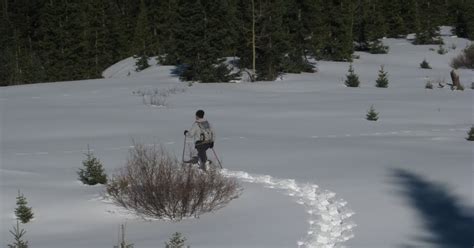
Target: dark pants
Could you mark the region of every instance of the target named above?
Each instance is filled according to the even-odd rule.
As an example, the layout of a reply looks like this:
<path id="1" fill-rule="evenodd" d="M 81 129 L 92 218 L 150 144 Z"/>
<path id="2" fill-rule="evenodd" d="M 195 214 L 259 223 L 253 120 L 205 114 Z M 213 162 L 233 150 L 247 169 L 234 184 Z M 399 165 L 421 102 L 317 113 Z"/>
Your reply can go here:
<path id="1" fill-rule="evenodd" d="M 203 143 L 198 141 L 197 143 L 196 141 L 195 147 L 198 152 L 198 157 L 201 164 L 201 168 L 204 169 L 205 169 L 205 164 L 207 160 L 207 155 L 206 153 L 207 149 L 214 147 L 212 143 Z"/>

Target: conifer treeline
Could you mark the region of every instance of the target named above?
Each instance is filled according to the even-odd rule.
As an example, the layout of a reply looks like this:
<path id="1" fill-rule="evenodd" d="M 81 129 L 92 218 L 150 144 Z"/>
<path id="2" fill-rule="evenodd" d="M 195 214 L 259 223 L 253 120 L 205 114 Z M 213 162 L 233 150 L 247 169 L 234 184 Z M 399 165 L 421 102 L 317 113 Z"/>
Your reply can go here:
<path id="1" fill-rule="evenodd" d="M 307 57 L 339 61 L 350 61 L 354 49 L 369 50 L 378 45 L 378 39 L 385 36 L 396 37 L 414 32 L 418 34 L 417 44 L 436 43 L 437 25 L 453 25 L 458 36 L 474 39 L 474 1 L 470 0 L 224 0 L 18 0 L 1 0 L 0 43 L 0 86 L 51 81 L 72 80 L 98 78 L 103 70 L 115 62 L 130 56 L 137 56 L 144 62 L 148 56 L 160 56 L 161 64 L 180 65 L 181 79 L 207 82 L 231 80 L 232 76 L 228 68 L 221 64 L 224 57 L 239 57 L 239 68 L 248 68 L 249 74 L 260 80 L 274 80 L 281 72 L 294 72 L 313 71 L 313 66 L 308 62 Z"/>

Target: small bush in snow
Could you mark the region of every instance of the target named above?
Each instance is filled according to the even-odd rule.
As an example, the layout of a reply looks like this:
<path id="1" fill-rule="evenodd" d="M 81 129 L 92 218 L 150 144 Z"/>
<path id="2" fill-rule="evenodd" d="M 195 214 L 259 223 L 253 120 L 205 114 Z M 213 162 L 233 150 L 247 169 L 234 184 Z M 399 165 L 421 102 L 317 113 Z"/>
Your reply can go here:
<path id="1" fill-rule="evenodd" d="M 472 127 L 471 128 L 469 132 L 468 130 L 468 137 L 466 139 L 469 141 L 474 141 L 474 126 Z"/>
<path id="2" fill-rule="evenodd" d="M 226 177 L 216 170 L 211 169 L 205 172 L 193 166 L 185 166 L 179 163 L 177 159 L 161 148 L 147 146 L 136 144 L 130 151 L 129 157 L 125 167 L 108 182 L 107 193 L 115 203 L 140 215 L 163 219 L 180 220 L 187 217 L 198 217 L 202 214 L 220 209 L 234 199 L 238 198 L 242 189 L 235 179 Z"/>
<path id="3" fill-rule="evenodd" d="M 20 222 L 24 224 L 28 223 L 34 216 L 32 209 L 32 208 L 27 206 L 28 203 L 25 196 L 19 191 L 18 190 L 17 203 L 16 201 L 17 207 L 15 210 L 15 215 Z"/>
<path id="4" fill-rule="evenodd" d="M 89 149 L 88 148 L 88 152 L 84 155 L 86 155 L 86 159 L 82 161 L 84 169 L 83 167 L 77 172 L 79 177 L 79 180 L 83 183 L 87 185 L 106 184 L 107 182 L 107 177 L 104 171 L 103 167 L 101 163 Z"/>
<path id="5" fill-rule="evenodd" d="M 456 50 L 457 47 L 455 43 L 454 42 L 451 46 L 452 51 L 453 50 Z"/>
<path id="6" fill-rule="evenodd" d="M 456 57 L 452 59 L 451 63 L 451 67 L 452 67 L 456 69 L 461 68 L 474 69 L 474 44 L 471 44 L 471 45 L 463 50 L 461 54 L 460 54 Z"/>
<path id="7" fill-rule="evenodd" d="M 448 51 L 448 50 L 444 48 L 445 47 L 441 44 L 440 44 L 437 51 L 438 54 L 443 55 L 449 52 Z"/>
<path id="8" fill-rule="evenodd" d="M 185 248 L 185 243 L 186 239 L 181 233 L 177 232 L 175 233 L 174 233 L 168 242 L 165 242 L 165 247 L 168 248 Z M 188 246 L 187 246 L 188 248 L 190 247 Z"/>
<path id="9" fill-rule="evenodd" d="M 351 63 L 348 70 L 349 74 L 346 75 L 345 85 L 348 87 L 359 87 L 360 82 L 357 74 L 355 74 L 352 64 Z"/>
<path id="10" fill-rule="evenodd" d="M 383 44 L 380 40 L 375 40 L 369 44 L 369 53 L 374 54 L 387 54 L 389 51 L 389 47 L 384 45 Z"/>
<path id="11" fill-rule="evenodd" d="M 474 91 L 474 82 L 472 82 L 471 85 L 471 89 L 473 89 Z"/>
<path id="12" fill-rule="evenodd" d="M 380 68 L 378 78 L 376 81 L 376 87 L 381 88 L 387 88 L 389 83 L 388 76 L 388 74 L 385 70 L 384 72 L 384 67 L 383 64 Z"/>
<path id="13" fill-rule="evenodd" d="M 140 56 L 136 56 L 133 58 L 137 59 L 136 64 L 136 71 L 138 72 L 143 70 L 151 66 L 149 65 L 148 61 L 148 57 L 144 54 Z"/>
<path id="14" fill-rule="evenodd" d="M 14 243 L 10 244 L 8 244 L 8 248 L 28 248 L 28 241 L 23 240 L 23 236 L 27 233 L 26 232 L 24 229 L 20 228 L 20 223 L 17 219 L 17 223 L 15 227 L 14 225 L 12 230 L 10 230 L 11 235 L 14 237 Z"/>
<path id="15" fill-rule="evenodd" d="M 374 107 L 373 106 L 372 104 L 367 114 L 366 115 L 366 119 L 370 121 L 377 121 L 379 117 L 378 116 L 379 113 L 376 112 Z"/>
<path id="16" fill-rule="evenodd" d="M 142 98 L 143 104 L 147 105 L 156 106 L 160 106 L 167 107 L 168 105 L 168 97 L 171 95 L 186 92 L 186 88 L 180 87 L 171 87 L 173 88 L 162 89 L 154 88 L 156 89 L 139 90 L 131 92 L 135 95 L 141 96 Z"/>
<path id="17" fill-rule="evenodd" d="M 431 81 L 432 80 L 428 80 L 425 85 L 425 89 L 433 89 L 433 85 Z"/>
<path id="18" fill-rule="evenodd" d="M 420 68 L 425 69 L 432 69 L 432 68 L 428 62 L 427 62 L 425 58 L 422 62 L 421 64 L 420 62 Z"/>

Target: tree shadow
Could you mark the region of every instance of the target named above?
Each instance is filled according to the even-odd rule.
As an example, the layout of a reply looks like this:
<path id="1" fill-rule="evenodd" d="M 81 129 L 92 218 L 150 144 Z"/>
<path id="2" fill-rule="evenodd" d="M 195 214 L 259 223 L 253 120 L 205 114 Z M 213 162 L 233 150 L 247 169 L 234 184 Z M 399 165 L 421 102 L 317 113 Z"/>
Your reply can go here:
<path id="1" fill-rule="evenodd" d="M 431 182 L 416 174 L 403 169 L 392 169 L 392 175 L 398 184 L 402 187 L 401 194 L 406 197 L 408 201 L 417 212 L 423 222 L 423 225 L 429 235 L 426 237 L 420 237 L 419 240 L 427 244 L 431 247 L 456 248 L 461 247 L 470 248 L 474 247 L 474 219 L 473 212 L 464 205 L 459 198 L 449 191 L 448 187 L 439 183 Z"/>

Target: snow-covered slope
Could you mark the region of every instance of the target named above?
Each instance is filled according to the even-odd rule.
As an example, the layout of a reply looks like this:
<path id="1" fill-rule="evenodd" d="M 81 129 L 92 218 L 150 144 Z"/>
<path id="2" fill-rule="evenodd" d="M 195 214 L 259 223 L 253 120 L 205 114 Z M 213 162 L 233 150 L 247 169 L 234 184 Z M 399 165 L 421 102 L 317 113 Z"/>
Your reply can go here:
<path id="1" fill-rule="evenodd" d="M 449 60 L 464 48 L 469 41 L 446 36 L 445 40 L 449 53 L 442 56 L 429 49 L 438 46 L 414 46 L 402 39 L 387 39 L 383 41 L 391 47 L 388 55 L 359 54 L 361 59 L 354 61 L 354 67 L 361 80 L 361 88 L 346 88 L 342 81 L 347 73 L 348 63 L 319 62 L 317 74 L 285 75 L 282 81 L 232 84 L 198 84 L 188 87 L 172 74 L 173 68 L 157 65 L 135 74 L 133 59 L 125 59 L 103 72 L 104 79 L 0 88 L 1 134 L 0 187 L 0 246 L 4 248 L 11 239 L 8 230 L 14 222 L 13 211 L 18 189 L 24 193 L 35 212 L 35 220 L 25 226 L 31 247 L 43 248 L 68 247 L 110 247 L 116 243 L 118 224 L 127 222 L 127 238 L 138 247 L 161 247 L 171 233 L 178 231 L 184 234 L 193 248 L 242 247 L 250 248 L 299 247 L 399 247 L 405 245 L 432 246 L 421 242 L 417 237 L 440 234 L 423 227 L 424 220 L 419 208 L 409 204 L 409 194 L 399 193 L 412 190 L 392 175 L 395 168 L 421 175 L 424 179 L 449 185 L 449 191 L 467 205 L 474 205 L 472 189 L 472 144 L 464 139 L 473 122 L 473 90 L 452 91 L 447 88 L 428 90 L 424 89 L 426 78 L 449 81 Z M 159 221 L 146 221 L 123 213 L 100 198 L 104 188 L 83 186 L 75 178 L 89 144 L 109 173 L 124 165 L 131 139 L 145 143 L 161 143 L 178 155 L 182 150 L 182 131 L 192 124 L 194 111 L 203 108 L 217 130 L 216 150 L 223 159 L 227 175 L 241 179 L 245 188 L 243 195 L 225 208 L 197 219 L 174 223 Z M 174 88 L 183 87 L 187 91 L 168 96 L 168 108 L 154 108 L 143 104 L 141 98 L 132 93 L 138 90 Z M 374 88 L 378 70 L 383 63 L 390 79 L 389 89 Z M 363 118 L 372 103 L 381 116 L 378 122 L 368 122 Z M 473 70 L 459 70 L 462 83 L 468 87 L 474 79 Z M 434 70 L 419 70 L 419 63 L 426 58 Z"/>

